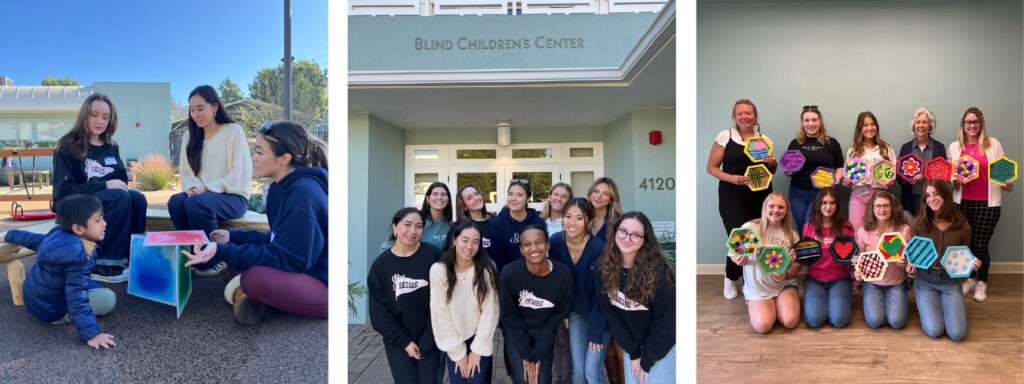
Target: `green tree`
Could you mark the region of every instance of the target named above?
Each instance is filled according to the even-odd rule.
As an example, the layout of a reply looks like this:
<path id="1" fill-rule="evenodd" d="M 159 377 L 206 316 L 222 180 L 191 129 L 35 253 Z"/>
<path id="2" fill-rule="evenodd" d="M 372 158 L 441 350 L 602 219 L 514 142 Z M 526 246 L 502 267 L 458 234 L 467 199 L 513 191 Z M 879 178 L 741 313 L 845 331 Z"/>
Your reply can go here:
<path id="1" fill-rule="evenodd" d="M 220 95 L 222 102 L 226 104 L 229 103 L 240 100 L 243 98 L 240 88 L 237 84 L 230 80 L 230 77 L 226 77 L 218 86 L 218 91 Z"/>
<path id="2" fill-rule="evenodd" d="M 48 74 L 41 82 L 42 86 L 79 86 L 79 81 L 70 78 L 70 76 L 66 76 L 62 79 L 60 78 L 56 78 Z"/>
<path id="3" fill-rule="evenodd" d="M 292 88 L 292 111 L 299 111 L 308 116 L 319 118 L 326 116 L 327 108 L 327 98 L 326 93 L 328 81 L 327 68 L 322 68 L 315 62 L 302 60 L 295 63 L 291 66 Z M 249 87 L 250 98 L 277 105 L 283 105 L 283 64 L 273 68 L 264 68 L 257 73 Z"/>

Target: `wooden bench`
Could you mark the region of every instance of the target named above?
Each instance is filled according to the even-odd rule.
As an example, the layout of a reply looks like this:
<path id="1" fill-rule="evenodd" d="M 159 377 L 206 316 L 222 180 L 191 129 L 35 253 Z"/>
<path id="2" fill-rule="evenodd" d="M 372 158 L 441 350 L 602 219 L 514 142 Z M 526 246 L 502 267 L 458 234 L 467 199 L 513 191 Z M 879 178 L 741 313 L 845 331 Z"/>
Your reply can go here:
<path id="1" fill-rule="evenodd" d="M 24 265 L 20 259 L 33 255 L 35 251 L 10 243 L 0 243 L 0 264 L 6 264 L 7 273 L 11 288 L 14 305 L 19 306 L 24 305 L 22 286 L 26 275 Z M 259 214 L 248 210 L 245 215 L 239 218 L 220 222 L 219 228 L 229 230 L 236 229 L 270 231 L 268 220 L 265 214 Z M 147 209 L 146 231 L 169 231 L 174 229 L 168 210 Z M 34 233 L 45 234 L 56 226 L 54 220 L 47 220 L 35 225 L 18 229 Z M 7 232 L 3 232 L 0 236 L 5 236 Z"/>
<path id="2" fill-rule="evenodd" d="M 12 190 L 17 186 L 19 187 L 28 188 L 28 184 L 24 180 L 24 176 L 32 175 L 34 181 L 30 184 L 35 184 L 37 188 L 43 188 L 44 185 L 50 185 L 50 171 L 42 170 L 36 171 L 13 171 L 9 173 L 9 189 Z"/>

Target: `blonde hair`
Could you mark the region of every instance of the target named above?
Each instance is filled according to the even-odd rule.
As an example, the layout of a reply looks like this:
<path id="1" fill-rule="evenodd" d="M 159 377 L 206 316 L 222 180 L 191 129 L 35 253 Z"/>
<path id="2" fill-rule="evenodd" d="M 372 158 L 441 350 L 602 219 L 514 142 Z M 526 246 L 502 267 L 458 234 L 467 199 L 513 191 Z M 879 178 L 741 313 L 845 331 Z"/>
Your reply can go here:
<path id="1" fill-rule="evenodd" d="M 824 121 L 821 113 L 816 106 L 805 106 L 800 115 L 800 119 L 801 123 L 798 129 L 796 140 L 802 146 L 806 140 L 806 134 L 802 124 L 803 115 L 807 113 L 815 113 L 819 119 L 819 133 L 817 138 L 820 143 L 824 145 L 829 144 L 830 138 L 827 134 Z"/>
<path id="2" fill-rule="evenodd" d="M 603 184 L 607 184 L 610 190 L 611 200 L 606 208 L 605 221 L 606 225 L 611 225 L 611 223 L 615 223 L 620 216 L 624 214 L 620 204 L 620 197 L 617 190 L 617 186 L 612 179 L 606 177 L 602 177 L 595 180 L 595 181 L 588 191 L 586 197 L 589 201 L 590 197 L 598 185 Z"/>
<path id="3" fill-rule="evenodd" d="M 752 221 L 755 230 L 760 235 L 767 233 L 769 223 L 767 219 L 768 213 L 767 214 L 769 201 L 773 199 L 780 199 L 785 203 L 787 213 L 781 224 L 787 241 L 792 245 L 798 241 L 799 237 L 797 233 L 792 229 L 791 208 L 790 202 L 784 194 L 777 192 L 773 192 L 767 196 L 762 204 L 761 217 Z"/>
<path id="4" fill-rule="evenodd" d="M 978 139 L 980 150 L 983 154 L 989 148 L 990 142 L 986 133 L 984 118 L 982 112 L 976 107 L 970 107 L 964 113 L 960 123 L 960 129 L 958 135 L 958 141 L 962 152 L 967 144 L 967 139 L 964 127 L 964 122 L 966 118 L 966 115 L 972 113 L 976 115 L 980 123 L 981 128 Z"/>
<path id="5" fill-rule="evenodd" d="M 548 220 L 551 213 L 551 208 L 550 197 L 551 193 L 553 193 L 555 189 L 560 187 L 565 189 L 569 195 L 569 200 L 573 199 L 573 192 L 571 187 L 568 183 L 560 182 L 553 185 L 549 191 L 548 195 L 549 197 L 544 203 L 543 207 L 541 211 L 541 219 Z M 564 214 L 567 206 L 563 206 L 563 210 L 562 214 Z"/>
<path id="6" fill-rule="evenodd" d="M 754 115 L 755 119 L 753 127 L 754 131 L 760 136 L 760 128 L 758 122 L 759 115 L 757 109 L 756 105 L 749 99 L 738 99 L 734 104 L 731 117 L 735 123 L 735 119 L 736 107 L 741 104 L 750 106 L 753 110 Z M 734 124 L 734 128 L 739 129 L 738 125 L 739 124 Z"/>

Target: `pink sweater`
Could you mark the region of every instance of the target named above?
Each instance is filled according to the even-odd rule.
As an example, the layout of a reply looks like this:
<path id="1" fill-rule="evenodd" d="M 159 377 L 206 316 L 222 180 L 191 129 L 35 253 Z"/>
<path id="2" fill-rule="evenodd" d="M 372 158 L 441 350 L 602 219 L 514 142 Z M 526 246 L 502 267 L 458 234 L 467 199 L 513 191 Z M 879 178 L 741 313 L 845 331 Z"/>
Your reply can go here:
<path id="1" fill-rule="evenodd" d="M 849 275 L 851 270 L 851 264 L 836 263 L 832 257 L 828 250 L 837 235 L 833 231 L 831 227 L 822 229 L 822 233 L 819 237 L 816 233 L 813 222 L 807 222 L 803 229 L 802 236 L 817 239 L 821 244 L 822 258 L 808 269 L 808 276 L 820 281 L 826 282 L 838 280 L 844 276 Z M 850 236 L 854 236 L 855 233 L 851 224 L 848 222 L 844 223 L 841 235 Z"/>
<path id="2" fill-rule="evenodd" d="M 899 284 L 905 281 L 907 277 L 906 268 L 906 260 L 903 256 L 899 262 L 889 262 L 884 275 L 882 279 L 871 283 L 878 286 L 891 286 Z M 883 233 L 876 230 L 868 231 L 863 228 L 858 229 L 855 236 L 855 240 L 859 248 L 861 253 L 876 251 L 880 239 Z M 909 241 L 911 238 L 909 225 L 905 225 L 898 231 L 905 241 Z"/>

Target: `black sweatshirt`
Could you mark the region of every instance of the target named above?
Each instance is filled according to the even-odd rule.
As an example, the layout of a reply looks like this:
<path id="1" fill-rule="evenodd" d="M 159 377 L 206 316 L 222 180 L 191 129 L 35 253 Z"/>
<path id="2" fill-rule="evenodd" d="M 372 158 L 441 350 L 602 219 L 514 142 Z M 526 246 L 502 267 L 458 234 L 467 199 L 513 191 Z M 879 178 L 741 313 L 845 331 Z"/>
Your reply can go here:
<path id="1" fill-rule="evenodd" d="M 675 286 L 670 281 L 667 268 L 658 273 L 657 291 L 653 300 L 649 303 L 643 305 L 625 297 L 623 293 L 629 278 L 629 268 L 622 268 L 619 287 L 617 291 L 618 297 L 613 304 L 607 294 L 600 294 L 604 288 L 599 268 L 595 268 L 594 273 L 596 293 L 598 291 L 598 302 L 604 312 L 610 331 L 619 344 L 631 359 L 640 358 L 641 368 L 646 372 L 650 372 L 651 367 L 665 356 L 675 344 Z"/>
<path id="2" fill-rule="evenodd" d="M 431 266 L 440 256 L 439 248 L 422 241 L 416 252 L 408 257 L 398 257 L 388 249 L 376 258 L 371 267 L 367 279 L 369 294 L 369 315 L 373 329 L 381 334 L 385 342 L 404 349 L 411 342 L 416 342 L 423 356 L 432 352 L 436 347 L 431 326 L 429 299 L 429 271 Z"/>
<path id="3" fill-rule="evenodd" d="M 127 182 L 127 172 L 124 164 L 119 154 L 119 146 L 107 144 L 100 146 L 90 145 L 85 161 L 77 161 L 66 148 L 56 151 L 53 156 L 53 206 L 60 202 L 63 198 L 75 194 L 90 194 L 106 189 L 106 181 L 116 179 Z"/>
<path id="4" fill-rule="evenodd" d="M 491 219 L 489 218 L 482 221 L 472 221 L 480 228 L 481 236 L 481 248 L 488 251 L 492 243 L 490 229 Z M 442 249 L 442 253 L 447 251 L 451 246 L 453 242 L 454 230 L 461 223 L 457 222 L 452 224 L 448 232 L 444 248 Z"/>
<path id="5" fill-rule="evenodd" d="M 534 362 L 540 360 L 546 353 L 552 350 L 558 326 L 567 317 L 572 300 L 573 289 L 572 274 L 566 266 L 557 261 L 550 261 L 553 269 L 544 277 L 535 276 L 527 270 L 525 259 L 520 258 L 505 267 L 501 273 L 499 287 L 500 316 L 504 340 L 509 348 L 516 348 L 523 360 Z"/>
<path id="6" fill-rule="evenodd" d="M 798 150 L 805 156 L 805 163 L 800 171 L 793 173 L 790 184 L 804 190 L 813 190 L 814 188 L 810 179 L 810 175 L 819 167 L 825 167 L 833 169 L 843 166 L 845 153 L 842 150 L 841 146 L 836 138 L 830 136 L 829 143 L 824 145 L 816 138 L 806 138 L 804 144 L 800 145 L 794 138 L 788 146 L 788 150 Z"/>

